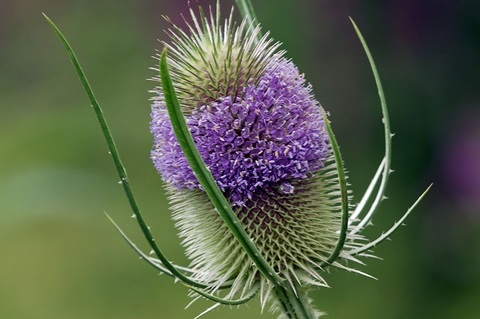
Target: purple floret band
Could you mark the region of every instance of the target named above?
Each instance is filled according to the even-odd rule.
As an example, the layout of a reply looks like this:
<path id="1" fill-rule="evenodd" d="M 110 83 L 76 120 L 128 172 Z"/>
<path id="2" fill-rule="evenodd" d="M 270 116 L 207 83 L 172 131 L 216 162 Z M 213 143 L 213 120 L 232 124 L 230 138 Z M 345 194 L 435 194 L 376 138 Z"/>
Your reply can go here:
<path id="1" fill-rule="evenodd" d="M 271 63 L 255 83 L 248 84 L 237 97 L 226 96 L 195 108 L 185 119 L 199 151 L 206 164 L 220 188 L 233 205 L 244 205 L 245 201 L 259 188 L 272 188 L 286 194 L 295 192 L 294 183 L 312 176 L 322 167 L 329 154 L 328 136 L 324 124 L 320 106 L 313 96 L 310 87 L 293 63 L 283 58 Z M 184 156 L 173 132 L 163 99 L 159 98 L 153 103 L 152 110 L 151 132 L 154 136 L 154 145 L 151 156 L 155 166 L 165 182 L 180 190 L 198 188 L 200 186 Z"/>

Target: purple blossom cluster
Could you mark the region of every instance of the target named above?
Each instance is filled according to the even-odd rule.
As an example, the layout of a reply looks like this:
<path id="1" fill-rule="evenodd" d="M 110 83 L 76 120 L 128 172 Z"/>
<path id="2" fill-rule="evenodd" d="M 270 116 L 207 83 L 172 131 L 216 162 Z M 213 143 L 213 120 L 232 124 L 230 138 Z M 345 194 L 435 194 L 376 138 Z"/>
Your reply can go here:
<path id="1" fill-rule="evenodd" d="M 242 206 L 259 189 L 274 189 L 285 194 L 295 193 L 294 184 L 311 176 L 322 167 L 329 154 L 328 137 L 324 124 L 320 105 L 312 95 L 311 89 L 293 63 L 282 58 L 271 62 L 256 82 L 246 85 L 241 93 L 237 97 L 229 96 L 221 97 L 216 101 L 198 106 L 186 117 L 187 123 L 199 151 L 206 164 L 220 188 L 233 205 Z M 151 132 L 154 136 L 154 146 L 151 156 L 156 168 L 165 182 L 180 190 L 200 187 L 177 141 L 172 129 L 163 99 L 159 98 L 153 103 L 152 110 Z"/>

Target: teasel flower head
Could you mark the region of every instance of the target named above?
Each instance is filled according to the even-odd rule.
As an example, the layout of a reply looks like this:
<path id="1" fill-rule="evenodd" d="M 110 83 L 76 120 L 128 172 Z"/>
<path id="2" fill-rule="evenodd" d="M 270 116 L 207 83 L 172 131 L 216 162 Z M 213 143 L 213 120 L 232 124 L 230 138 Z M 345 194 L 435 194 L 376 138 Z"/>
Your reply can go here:
<path id="1" fill-rule="evenodd" d="M 261 28 L 243 20 L 238 26 L 231 16 L 222 23 L 217 5 L 216 14 L 205 15 L 200 7 L 198 15 L 192 10 L 190 23 L 185 19 L 188 30 L 183 30 L 173 24 L 168 32 L 170 40 L 164 43 L 168 53 L 168 66 L 172 84 L 189 131 L 204 162 L 250 240 L 273 272 L 303 304 L 310 305 L 306 291 L 312 286 L 329 286 L 323 277 L 327 267 L 334 267 L 359 272 L 345 265 L 347 261 L 361 263 L 356 256 L 368 256 L 370 249 L 390 233 L 368 244 L 360 233 L 370 220 L 373 213 L 369 211 L 364 218 L 359 216 L 372 190 L 355 211 L 347 187 L 341 158 L 324 111 L 303 75 L 267 33 L 261 37 Z M 201 296 L 218 294 L 222 288 L 230 287 L 225 299 L 236 297 L 243 298 L 258 286 L 262 307 L 271 299 L 274 308 L 283 309 L 285 302 L 276 286 L 264 276 L 219 215 L 185 157 L 170 121 L 162 80 L 156 78 L 161 83 L 154 91 L 150 124 L 154 142 L 151 159 L 165 183 L 173 214 L 193 269 L 192 278 L 206 286 Z M 374 178 L 375 184 L 383 177 L 376 205 L 383 199 L 384 185 L 390 172 L 389 159 L 382 162 Z M 309 308 L 307 318 L 317 318 L 321 313 Z M 286 318 L 298 318 L 284 310 L 280 316 Z"/>
<path id="2" fill-rule="evenodd" d="M 138 224 L 154 255 L 146 254 L 114 223 L 119 232 L 141 258 L 157 269 L 187 286 L 197 298 L 204 297 L 216 302 L 208 311 L 220 304 L 239 305 L 259 294 L 262 307 L 271 300 L 272 310 L 279 312 L 279 318 L 294 319 L 316 319 L 322 314 L 312 307 L 307 291 L 313 286 L 328 286 L 323 276 L 329 266 L 361 273 L 352 266 L 363 263 L 360 257 L 371 257 L 373 248 L 387 238 L 399 227 L 428 191 L 430 186 L 394 225 L 374 240 L 367 240 L 361 233 L 368 226 L 383 199 L 391 169 L 391 134 L 387 106 L 376 67 L 367 45 L 356 25 L 352 22 L 369 60 L 377 86 L 382 108 L 385 139 L 385 155 L 358 205 L 353 205 L 339 148 L 325 112 L 314 96 L 312 89 L 298 69 L 267 33 L 261 37 L 249 0 L 236 0 L 245 18 L 238 26 L 231 16 L 221 24 L 219 3 L 215 15 L 211 11 L 208 19 L 200 6 L 198 15 L 193 10 L 185 31 L 173 24 L 168 33 L 170 37 L 160 57 L 158 85 L 154 90 L 150 128 L 155 140 L 151 157 L 156 168 L 164 180 L 174 218 L 192 267 L 182 267 L 171 262 L 157 244 L 138 206 L 117 149 L 101 109 L 73 50 L 62 33 L 49 18 L 45 16 L 64 46 L 95 112 L 126 196 Z"/>

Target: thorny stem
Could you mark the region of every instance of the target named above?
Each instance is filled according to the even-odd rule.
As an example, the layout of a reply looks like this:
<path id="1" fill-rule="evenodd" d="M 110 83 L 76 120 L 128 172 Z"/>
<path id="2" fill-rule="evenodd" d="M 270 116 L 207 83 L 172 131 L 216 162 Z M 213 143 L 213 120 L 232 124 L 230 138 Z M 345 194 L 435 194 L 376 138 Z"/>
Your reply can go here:
<path id="1" fill-rule="evenodd" d="M 352 235 L 358 233 L 364 229 L 372 219 L 379 205 L 385 198 L 385 193 L 391 171 L 392 145 L 392 139 L 393 135 L 391 131 L 388 109 L 387 104 L 382 85 L 374 60 L 363 36 L 353 19 L 350 17 L 351 22 L 365 52 L 369 62 L 375 81 L 378 91 L 383 118 L 382 120 L 384 127 L 385 152 L 383 169 L 381 182 L 376 196 L 371 207 L 364 218 L 358 223 L 350 233 Z"/>
<path id="2" fill-rule="evenodd" d="M 287 319 L 314 319 L 311 315 L 312 312 L 309 305 L 302 301 L 299 296 L 295 292 L 290 289 L 286 289 L 282 287 L 276 286 L 274 289 L 274 293 L 277 299 L 278 304 L 279 308 Z"/>

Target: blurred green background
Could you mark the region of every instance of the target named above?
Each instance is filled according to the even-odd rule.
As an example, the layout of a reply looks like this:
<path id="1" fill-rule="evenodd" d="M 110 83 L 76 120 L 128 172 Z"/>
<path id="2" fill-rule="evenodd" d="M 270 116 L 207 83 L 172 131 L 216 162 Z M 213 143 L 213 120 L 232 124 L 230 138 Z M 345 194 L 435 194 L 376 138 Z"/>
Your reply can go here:
<path id="1" fill-rule="evenodd" d="M 193 318 L 211 303 L 199 302 L 184 310 L 190 300 L 185 288 L 165 276 L 160 276 L 131 251 L 102 213 L 107 211 L 140 244 L 141 238 L 121 189 L 93 113 L 61 45 L 40 13 L 47 13 L 66 34 L 81 61 L 107 117 L 141 206 L 162 248 L 177 262 L 186 263 L 168 212 L 161 181 L 149 160 L 151 141 L 148 125 L 151 82 L 154 50 L 162 47 L 156 39 L 165 39 L 163 14 L 181 24 L 180 14 L 188 11 L 184 0 L 133 1 L 1 0 L 0 8 L 0 318 L 117 318 Z M 259 19 L 285 49 L 313 85 L 316 96 L 328 111 L 349 171 L 354 192 L 359 199 L 380 160 L 383 153 L 381 116 L 376 90 L 368 63 L 348 19 L 351 15 L 361 28 L 375 56 L 389 103 L 394 137 L 393 175 L 387 193 L 389 197 L 368 234 L 373 238 L 397 219 L 430 182 L 435 187 L 402 229 L 375 251 L 383 260 L 367 260 L 368 266 L 360 269 L 380 279 L 376 280 L 334 270 L 325 275 L 332 288 L 315 291 L 312 295 L 317 306 L 334 318 L 478 318 L 480 299 L 480 2 L 474 1 L 405 0 L 401 1 L 259 0 L 254 2 Z M 237 308 L 221 307 L 204 318 L 273 318 L 267 313 L 259 315 L 258 300 Z M 222 1 L 226 10 L 233 1 Z"/>

